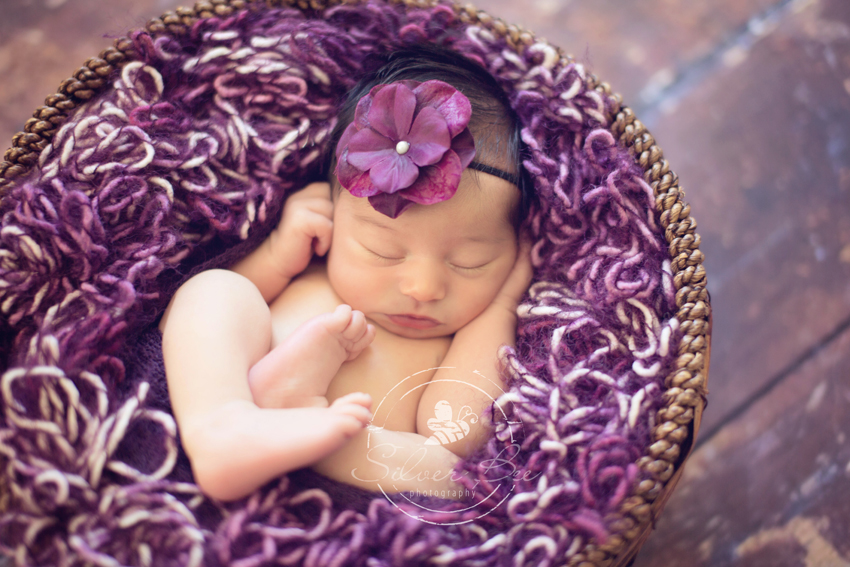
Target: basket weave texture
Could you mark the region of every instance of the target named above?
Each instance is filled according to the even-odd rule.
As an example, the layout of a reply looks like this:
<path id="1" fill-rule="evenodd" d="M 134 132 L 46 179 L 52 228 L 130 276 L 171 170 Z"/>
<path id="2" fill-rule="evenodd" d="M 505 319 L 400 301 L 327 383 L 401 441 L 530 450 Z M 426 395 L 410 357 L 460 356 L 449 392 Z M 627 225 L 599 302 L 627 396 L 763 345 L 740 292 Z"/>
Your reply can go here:
<path id="1" fill-rule="evenodd" d="M 598 94 L 606 113 L 604 124 L 617 141 L 629 151 L 655 196 L 655 205 L 668 249 L 675 293 L 680 338 L 675 366 L 664 380 L 663 404 L 656 414 L 649 447 L 635 462 L 644 474 L 631 492 L 605 520 L 611 534 L 603 543 L 590 538 L 568 554 L 568 565 L 624 565 L 636 554 L 676 482 L 699 425 L 706 394 L 710 321 L 710 309 L 699 236 L 675 174 L 652 136 L 609 86 L 590 74 L 585 74 L 585 88 Z M 7 188 L 31 171 L 69 115 L 104 89 L 124 66 L 139 59 L 133 38 L 121 38 L 97 57 L 91 59 L 59 87 L 58 93 L 49 97 L 15 137 L 0 166 L 0 200 Z M 260 9 L 263 4 L 238 0 L 198 2 L 193 9 L 180 9 L 149 22 L 146 30 L 153 37 L 187 35 L 198 21 L 207 18 L 226 18 L 246 8 Z M 457 19 L 469 25 L 475 25 L 504 40 L 511 50 L 520 51 L 532 46 L 545 44 L 526 31 L 506 23 L 470 6 L 452 6 Z M 305 12 L 324 10 L 337 2 L 267 2 L 269 6 L 293 6 Z M 550 47 L 562 67 L 574 63 L 571 58 Z M 430 7 L 435 3 L 410 1 L 402 3 L 411 8 Z"/>

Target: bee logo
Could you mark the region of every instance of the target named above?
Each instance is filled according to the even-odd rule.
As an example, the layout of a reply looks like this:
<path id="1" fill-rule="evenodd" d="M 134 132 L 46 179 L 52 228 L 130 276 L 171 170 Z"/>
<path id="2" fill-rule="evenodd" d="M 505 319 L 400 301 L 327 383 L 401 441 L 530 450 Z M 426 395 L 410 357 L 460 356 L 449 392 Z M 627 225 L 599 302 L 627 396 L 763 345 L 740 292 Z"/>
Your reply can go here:
<path id="1" fill-rule="evenodd" d="M 470 428 L 470 423 L 477 423 L 479 418 L 468 406 L 464 406 L 460 409 L 456 420 L 452 420 L 453 414 L 452 408 L 449 402 L 445 400 L 440 400 L 435 406 L 435 417 L 427 421 L 428 428 L 434 433 L 423 443 L 426 445 L 440 445 L 454 442 L 462 439 L 469 434 Z"/>

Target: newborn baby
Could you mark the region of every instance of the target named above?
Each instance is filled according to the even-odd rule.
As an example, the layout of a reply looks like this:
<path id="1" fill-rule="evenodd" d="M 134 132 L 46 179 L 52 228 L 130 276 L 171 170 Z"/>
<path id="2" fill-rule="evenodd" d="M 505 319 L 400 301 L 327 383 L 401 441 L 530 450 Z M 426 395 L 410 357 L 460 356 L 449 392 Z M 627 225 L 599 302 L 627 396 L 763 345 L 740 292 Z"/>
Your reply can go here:
<path id="1" fill-rule="evenodd" d="M 333 182 L 311 184 L 287 198 L 278 228 L 253 252 L 230 269 L 201 272 L 182 285 L 172 299 L 160 323 L 169 393 L 183 443 L 199 486 L 207 495 L 224 500 L 239 499 L 280 474 L 307 466 L 331 478 L 371 490 L 443 490 L 454 485 L 450 474 L 458 459 L 472 454 L 491 434 L 486 411 L 503 390 L 496 357 L 500 345 L 514 345 L 517 304 L 532 279 L 528 248 L 517 235 L 523 204 L 519 184 L 519 141 L 516 122 L 495 81 L 474 63 L 441 51 L 416 50 L 397 54 L 353 90 L 339 117 Z M 458 424 L 452 408 L 471 418 Z"/>

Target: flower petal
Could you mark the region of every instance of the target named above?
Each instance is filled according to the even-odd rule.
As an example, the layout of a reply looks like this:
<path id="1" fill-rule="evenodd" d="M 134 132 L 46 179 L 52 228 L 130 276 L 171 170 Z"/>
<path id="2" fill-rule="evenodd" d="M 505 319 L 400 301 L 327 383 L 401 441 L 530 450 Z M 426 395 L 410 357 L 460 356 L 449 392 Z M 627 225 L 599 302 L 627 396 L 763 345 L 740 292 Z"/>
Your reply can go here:
<path id="1" fill-rule="evenodd" d="M 369 128 L 369 122 L 367 117 L 373 101 L 372 96 L 369 96 L 379 87 L 374 87 L 368 95 L 361 97 L 355 108 L 355 115 L 352 124 L 358 124 L 358 129 Z"/>
<path id="2" fill-rule="evenodd" d="M 390 193 L 394 193 L 409 186 L 414 183 L 419 175 L 419 168 L 406 156 L 399 155 L 393 151 L 387 158 L 374 163 L 369 170 L 371 182 L 379 191 Z"/>
<path id="3" fill-rule="evenodd" d="M 357 132 L 357 128 L 353 122 L 347 126 L 340 138 L 337 145 L 335 152 L 337 159 L 339 160 L 341 154 L 348 146 L 350 142 L 351 137 Z"/>
<path id="4" fill-rule="evenodd" d="M 387 194 L 381 193 L 374 196 L 369 197 L 369 201 L 375 210 L 391 218 L 395 218 L 414 203 L 397 193 L 393 194 Z"/>
<path id="5" fill-rule="evenodd" d="M 406 138 L 410 130 L 416 105 L 416 98 L 411 90 L 403 84 L 396 83 L 387 85 L 375 93 L 368 114 L 369 123 L 374 130 L 396 142 Z"/>
<path id="6" fill-rule="evenodd" d="M 344 153 L 338 161 L 335 170 L 335 174 L 340 184 L 353 195 L 359 197 L 365 197 L 372 196 L 380 191 L 372 185 L 368 171 L 364 172 L 354 167 L 348 162 L 346 153 Z"/>
<path id="7" fill-rule="evenodd" d="M 448 150 L 438 164 L 420 169 L 419 176 L 411 186 L 402 192 L 403 197 L 420 204 L 432 204 L 447 200 L 455 194 L 459 185 L 463 169 L 459 158 L 453 150 Z"/>
<path id="8" fill-rule="evenodd" d="M 464 169 L 472 162 L 476 153 L 474 139 L 468 128 L 466 128 L 457 136 L 452 141 L 451 149 L 455 151 L 460 159 L 461 164 Z"/>
<path id="9" fill-rule="evenodd" d="M 372 183 L 368 172 L 358 172 L 357 175 L 346 188 L 354 197 L 370 197 L 379 193 L 379 191 Z"/>
<path id="10" fill-rule="evenodd" d="M 354 133 L 349 140 L 349 149 L 353 152 L 369 152 L 387 149 L 395 149 L 396 142 L 384 136 L 370 128 L 364 128 Z"/>
<path id="11" fill-rule="evenodd" d="M 391 159 L 398 155 L 394 148 L 392 149 L 379 150 L 371 152 L 349 152 L 348 157 L 349 163 L 361 171 L 368 171 L 374 167 L 378 163 L 388 159 Z"/>
<path id="12" fill-rule="evenodd" d="M 451 138 L 445 120 L 436 109 L 429 107 L 424 107 L 416 117 L 413 123 L 407 140 L 411 145 L 408 155 L 417 166 L 427 166 L 439 162 L 443 155 L 451 147 Z"/>
<path id="13" fill-rule="evenodd" d="M 471 105 L 467 97 L 450 85 L 442 81 L 436 80 L 430 80 L 424 82 L 413 90 L 417 103 L 436 108 L 445 119 L 452 137 L 456 136 L 468 125 L 472 112 Z"/>
<path id="14" fill-rule="evenodd" d="M 371 168 L 373 164 L 389 157 L 393 154 L 397 155 L 394 142 L 371 129 L 366 128 L 357 132 L 351 136 L 348 147 L 348 159 L 351 164 L 362 171 L 366 171 Z"/>

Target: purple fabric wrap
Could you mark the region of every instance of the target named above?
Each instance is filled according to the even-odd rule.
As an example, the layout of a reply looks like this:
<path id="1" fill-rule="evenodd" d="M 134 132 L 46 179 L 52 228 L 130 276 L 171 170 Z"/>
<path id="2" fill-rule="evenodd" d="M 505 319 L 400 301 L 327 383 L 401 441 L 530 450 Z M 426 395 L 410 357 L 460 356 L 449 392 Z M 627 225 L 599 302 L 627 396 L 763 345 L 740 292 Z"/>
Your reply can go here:
<path id="1" fill-rule="evenodd" d="M 6 191 L 0 202 L 0 308 L 2 312 L 0 464 L 10 488 L 9 507 L 0 517 L 0 548 L 25 565 L 411 565 L 429 563 L 468 565 L 561 565 L 592 539 L 605 542 L 614 513 L 644 476 L 635 463 L 647 448 L 666 377 L 673 367 L 679 339 L 670 266 L 651 191 L 632 160 L 606 129 L 610 112 L 599 93 L 587 89 L 584 69 L 541 41 L 514 51 L 485 29 L 464 24 L 449 5 L 414 9 L 377 1 L 304 14 L 293 9 L 263 9 L 200 21 L 181 39 L 138 32 L 131 35 L 140 57 L 111 76 L 111 87 L 72 114 L 31 172 Z M 368 56 L 420 41 L 438 41 L 482 63 L 503 85 L 522 122 L 535 198 L 528 221 L 534 240 L 535 281 L 520 309 L 517 350 L 503 352 L 508 390 L 498 403 L 506 410 L 485 450 L 462 465 L 478 486 L 467 503 L 418 498 L 403 506 L 302 471 L 280 478 L 240 502 L 225 505 L 205 498 L 193 483 L 169 408 L 155 323 L 177 286 L 198 270 L 227 265 L 260 243 L 277 221 L 285 196 L 314 178 L 339 98 L 355 83 Z M 497 504 L 480 514 L 487 493 Z"/>

